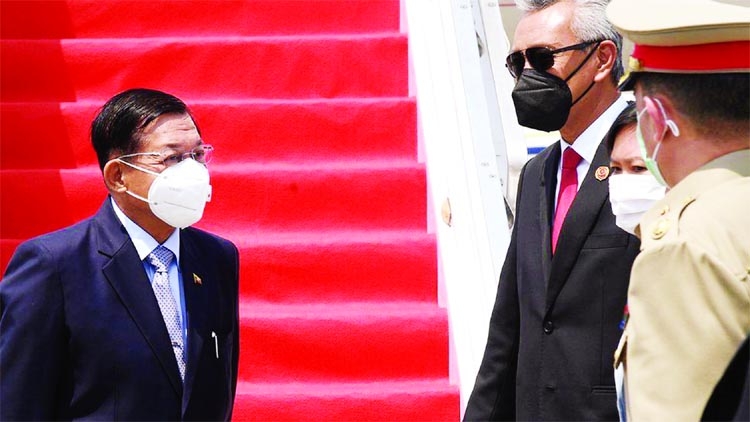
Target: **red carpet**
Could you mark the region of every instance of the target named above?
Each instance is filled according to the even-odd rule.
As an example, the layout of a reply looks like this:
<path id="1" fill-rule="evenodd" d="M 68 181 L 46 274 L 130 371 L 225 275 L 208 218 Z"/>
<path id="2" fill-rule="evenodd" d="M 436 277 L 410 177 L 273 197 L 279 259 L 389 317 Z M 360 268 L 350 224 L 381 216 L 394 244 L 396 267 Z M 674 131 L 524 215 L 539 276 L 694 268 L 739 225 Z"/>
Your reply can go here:
<path id="1" fill-rule="evenodd" d="M 213 197 L 199 226 L 233 240 L 241 249 L 241 363 L 234 420 L 456 420 L 459 416 L 458 389 L 448 381 L 448 325 L 446 312 L 437 305 L 436 239 L 426 231 L 426 171 L 416 158 L 416 103 L 408 97 L 407 38 L 399 32 L 399 0 L 97 1 L 1 1 L 0 12 L 0 269 L 4 269 L 19 241 L 71 224 L 94 213 L 106 194 L 88 136 L 89 125 L 99 107 L 116 92 L 133 87 L 150 87 L 173 93 L 192 106 L 205 139 L 218 149 L 211 165 Z"/>

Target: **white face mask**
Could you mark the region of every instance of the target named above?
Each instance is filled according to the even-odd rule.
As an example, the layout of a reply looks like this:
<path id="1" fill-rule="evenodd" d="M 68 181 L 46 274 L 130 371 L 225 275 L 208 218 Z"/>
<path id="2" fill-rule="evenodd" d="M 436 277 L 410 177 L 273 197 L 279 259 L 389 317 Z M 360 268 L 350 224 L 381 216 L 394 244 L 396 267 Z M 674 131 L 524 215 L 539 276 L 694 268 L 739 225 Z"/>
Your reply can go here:
<path id="1" fill-rule="evenodd" d="M 609 177 L 609 188 L 612 211 L 616 218 L 616 225 L 631 234 L 635 234 L 635 229 L 644 213 L 665 196 L 666 187 L 659 183 L 655 177 L 649 173 L 642 174 L 614 174 Z"/>
<path id="2" fill-rule="evenodd" d="M 205 205 L 211 198 L 212 187 L 209 182 L 209 174 L 205 165 L 190 158 L 169 167 L 159 173 L 137 166 L 120 159 L 118 161 L 136 169 L 156 176 L 148 192 L 148 199 L 126 190 L 129 195 L 148 203 L 151 210 L 158 218 L 173 227 L 184 228 L 196 223 L 202 218 Z"/>

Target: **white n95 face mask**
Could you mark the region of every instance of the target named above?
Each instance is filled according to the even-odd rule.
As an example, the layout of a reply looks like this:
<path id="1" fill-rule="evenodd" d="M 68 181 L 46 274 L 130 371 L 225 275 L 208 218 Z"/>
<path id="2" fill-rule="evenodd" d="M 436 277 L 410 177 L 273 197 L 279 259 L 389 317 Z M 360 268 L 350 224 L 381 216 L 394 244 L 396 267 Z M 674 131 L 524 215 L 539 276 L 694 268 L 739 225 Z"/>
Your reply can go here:
<path id="1" fill-rule="evenodd" d="M 651 173 L 641 174 L 614 174 L 609 177 L 609 188 L 612 211 L 616 219 L 616 225 L 630 234 L 635 234 L 635 229 L 644 213 L 665 196 L 666 188 Z"/>
<path id="2" fill-rule="evenodd" d="M 151 211 L 160 219 L 172 227 L 184 228 L 196 223 L 202 218 L 205 205 L 211 198 L 212 188 L 208 171 L 205 165 L 197 162 L 191 157 L 169 167 L 159 173 L 137 166 L 122 160 L 118 160 L 131 167 L 156 176 L 149 190 L 147 199 L 129 191 L 125 192 L 149 204 Z"/>

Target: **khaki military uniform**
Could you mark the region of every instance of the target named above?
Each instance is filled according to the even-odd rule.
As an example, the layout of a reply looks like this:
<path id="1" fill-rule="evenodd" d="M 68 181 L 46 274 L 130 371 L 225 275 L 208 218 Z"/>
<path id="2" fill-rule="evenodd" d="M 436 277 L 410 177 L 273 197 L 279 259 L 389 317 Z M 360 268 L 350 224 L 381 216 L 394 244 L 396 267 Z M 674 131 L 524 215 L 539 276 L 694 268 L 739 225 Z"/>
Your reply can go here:
<path id="1" fill-rule="evenodd" d="M 709 397 L 740 344 L 750 332 L 750 150 L 742 150 L 716 159 L 691 174 L 678 184 L 643 217 L 640 227 L 641 251 L 633 265 L 628 296 L 629 320 L 615 356 L 616 364 L 624 361 L 628 419 L 635 421 L 699 421 Z"/>

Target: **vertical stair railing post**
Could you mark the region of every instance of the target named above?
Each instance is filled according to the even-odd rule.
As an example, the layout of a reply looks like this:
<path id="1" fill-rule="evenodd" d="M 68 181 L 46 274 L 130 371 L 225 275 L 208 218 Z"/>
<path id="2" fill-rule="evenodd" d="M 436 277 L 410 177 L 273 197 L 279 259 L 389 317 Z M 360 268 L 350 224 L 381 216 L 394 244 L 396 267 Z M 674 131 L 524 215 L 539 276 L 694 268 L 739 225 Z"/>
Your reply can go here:
<path id="1" fill-rule="evenodd" d="M 508 42 L 502 27 L 498 2 L 471 0 L 402 0 L 406 14 L 405 29 L 409 35 L 410 73 L 410 94 L 417 97 L 420 160 L 426 163 L 428 182 L 428 228 L 437 235 L 439 260 L 440 300 L 448 309 L 451 338 L 451 380 L 460 386 L 462 415 L 485 348 L 490 316 L 495 299 L 498 279 L 510 238 L 509 221 L 515 186 L 513 175 L 518 173 L 526 158 L 526 147 L 510 101 L 511 80 L 502 63 L 508 49 Z"/>

